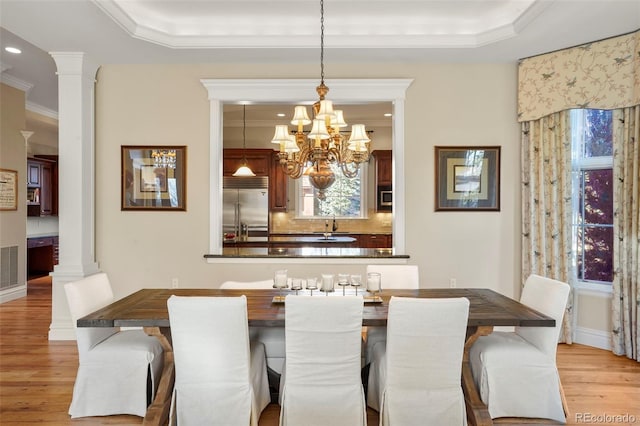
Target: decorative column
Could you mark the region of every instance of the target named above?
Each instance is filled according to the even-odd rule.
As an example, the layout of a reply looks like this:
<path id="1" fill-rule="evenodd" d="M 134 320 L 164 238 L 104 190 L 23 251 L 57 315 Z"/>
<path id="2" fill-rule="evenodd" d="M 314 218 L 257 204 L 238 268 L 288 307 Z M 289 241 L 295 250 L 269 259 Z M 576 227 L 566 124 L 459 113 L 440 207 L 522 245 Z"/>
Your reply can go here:
<path id="1" fill-rule="evenodd" d="M 98 265 L 95 261 L 95 220 L 94 184 L 95 179 L 94 140 L 94 108 L 95 78 L 98 66 L 90 61 L 83 52 L 50 52 L 57 65 L 59 100 L 59 205 L 58 209 L 59 221 L 59 264 L 54 267 L 52 286 L 52 320 L 49 333 L 49 340 L 75 340 L 75 332 L 69 311 L 64 290 L 64 284 L 98 272 Z"/>

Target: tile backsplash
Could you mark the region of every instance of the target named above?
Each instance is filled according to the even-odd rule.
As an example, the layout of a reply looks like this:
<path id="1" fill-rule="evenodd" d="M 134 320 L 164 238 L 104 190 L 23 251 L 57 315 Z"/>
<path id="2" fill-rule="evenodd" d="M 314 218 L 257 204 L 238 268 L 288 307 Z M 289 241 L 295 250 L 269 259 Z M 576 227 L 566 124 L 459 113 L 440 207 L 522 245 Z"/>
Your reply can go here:
<path id="1" fill-rule="evenodd" d="M 383 233 L 388 234 L 392 233 L 392 213 L 386 212 L 375 212 L 375 210 L 369 210 L 367 219 L 343 219 L 337 218 L 338 232 L 348 232 L 356 234 Z M 289 212 L 285 213 L 270 213 L 270 232 L 271 234 L 324 232 L 325 228 L 325 219 L 302 219 L 296 218 L 294 212 Z M 328 217 L 330 228 L 334 219 Z"/>

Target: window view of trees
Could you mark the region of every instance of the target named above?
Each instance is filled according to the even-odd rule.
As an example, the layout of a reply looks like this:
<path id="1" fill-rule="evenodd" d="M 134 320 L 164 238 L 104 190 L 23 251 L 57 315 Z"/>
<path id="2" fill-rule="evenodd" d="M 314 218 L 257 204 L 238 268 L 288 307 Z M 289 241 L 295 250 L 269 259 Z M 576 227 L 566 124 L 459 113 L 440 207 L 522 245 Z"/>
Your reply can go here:
<path id="1" fill-rule="evenodd" d="M 302 207 L 300 212 L 302 216 L 309 217 L 361 217 L 363 204 L 362 195 L 362 181 L 363 169 L 361 167 L 357 176 L 353 178 L 349 178 L 345 177 L 338 166 L 331 164 L 331 166 L 336 178 L 334 184 L 325 191 L 326 199 L 321 201 L 316 194 L 316 190 L 309 182 L 308 177 L 304 176 L 301 181 L 301 191 Z"/>
<path id="2" fill-rule="evenodd" d="M 612 156 L 613 149 L 612 134 L 612 111 L 598 110 L 573 110 L 572 115 L 572 124 L 574 163 L 574 190 L 575 206 L 574 219 L 577 279 L 585 281 L 611 282 L 613 277 L 613 183 Z"/>

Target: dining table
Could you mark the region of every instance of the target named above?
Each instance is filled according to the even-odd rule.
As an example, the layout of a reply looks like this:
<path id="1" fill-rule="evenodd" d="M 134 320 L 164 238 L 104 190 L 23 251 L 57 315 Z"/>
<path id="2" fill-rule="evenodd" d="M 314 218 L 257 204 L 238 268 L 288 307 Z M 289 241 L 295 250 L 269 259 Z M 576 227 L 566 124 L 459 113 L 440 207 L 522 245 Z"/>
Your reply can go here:
<path id="1" fill-rule="evenodd" d="M 77 320 L 77 327 L 143 327 L 146 333 L 159 339 L 164 349 L 164 366 L 155 397 L 143 421 L 143 425 L 164 425 L 168 422 L 175 375 L 175 369 L 167 301 L 171 295 L 184 296 L 227 297 L 245 295 L 247 299 L 248 326 L 285 327 L 285 305 L 282 294 L 294 294 L 293 291 L 273 289 L 259 290 L 203 289 L 180 289 L 150 288 L 139 290 L 92 313 Z M 445 298 L 466 297 L 470 302 L 461 378 L 467 411 L 468 423 L 472 425 L 489 425 L 493 424 L 486 405 L 481 400 L 471 372 L 469 353 L 471 347 L 478 337 L 490 334 L 495 326 L 546 327 L 555 327 L 555 320 L 491 289 L 483 288 L 424 288 L 401 290 L 384 290 L 374 295 L 359 291 L 365 298 L 363 314 L 363 326 L 386 326 L 390 297 Z M 344 293 L 339 290 L 331 293 L 315 292 L 314 297 L 340 297 Z M 355 294 L 351 288 L 346 294 Z M 307 290 L 299 293 L 309 295 Z"/>

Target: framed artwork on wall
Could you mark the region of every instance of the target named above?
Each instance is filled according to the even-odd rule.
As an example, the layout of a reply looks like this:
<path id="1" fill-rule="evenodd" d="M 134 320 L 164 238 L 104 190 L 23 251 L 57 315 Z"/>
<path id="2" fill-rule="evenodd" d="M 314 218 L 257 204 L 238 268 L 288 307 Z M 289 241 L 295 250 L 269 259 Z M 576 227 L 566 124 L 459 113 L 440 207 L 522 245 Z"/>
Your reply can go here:
<path id="1" fill-rule="evenodd" d="M 455 147 L 435 146 L 435 211 L 500 211 L 500 146 Z"/>
<path id="2" fill-rule="evenodd" d="M 0 169 L 0 211 L 17 210 L 18 205 L 17 202 L 17 177 L 18 173 L 16 170 L 4 169 Z"/>
<path id="3" fill-rule="evenodd" d="M 186 211 L 186 146 L 121 146 L 121 210 L 163 210 Z"/>

